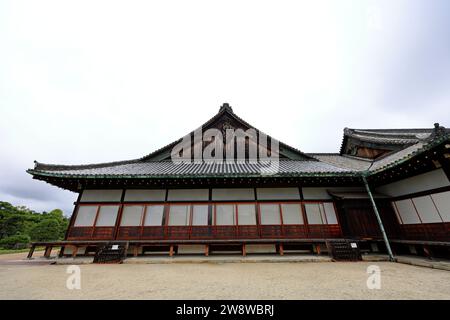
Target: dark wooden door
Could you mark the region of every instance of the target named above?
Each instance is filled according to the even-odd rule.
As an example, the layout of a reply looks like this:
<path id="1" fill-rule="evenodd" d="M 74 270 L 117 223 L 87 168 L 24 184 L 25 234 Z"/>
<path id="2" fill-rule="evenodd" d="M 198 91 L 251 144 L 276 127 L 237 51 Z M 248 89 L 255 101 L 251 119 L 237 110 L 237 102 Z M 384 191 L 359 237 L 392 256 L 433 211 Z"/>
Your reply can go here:
<path id="1" fill-rule="evenodd" d="M 341 200 L 338 206 L 339 210 L 339 214 L 344 236 L 352 238 L 381 238 L 381 232 L 377 222 L 377 219 L 369 202 L 364 200 L 352 200 Z"/>
<path id="2" fill-rule="evenodd" d="M 340 219 L 344 236 L 354 238 L 381 238 L 382 236 L 378 222 L 372 206 L 369 200 L 363 199 L 346 199 L 338 202 L 338 212 Z M 395 214 L 387 201 L 378 200 L 377 205 L 384 227 L 388 236 L 395 236 L 398 232 L 398 224 L 395 220 Z"/>

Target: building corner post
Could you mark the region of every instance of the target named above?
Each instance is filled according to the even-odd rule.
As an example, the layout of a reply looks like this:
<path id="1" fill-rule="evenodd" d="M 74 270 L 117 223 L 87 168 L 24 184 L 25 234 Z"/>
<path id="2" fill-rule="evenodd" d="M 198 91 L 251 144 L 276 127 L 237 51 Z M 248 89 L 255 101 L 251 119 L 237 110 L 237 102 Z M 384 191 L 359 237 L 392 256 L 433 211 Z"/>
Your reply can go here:
<path id="1" fill-rule="evenodd" d="M 394 262 L 395 260 L 394 256 L 392 252 L 390 244 L 386 233 L 377 207 L 368 183 L 365 174 L 363 174 L 362 177 L 363 182 L 370 199 L 371 203 L 377 219 L 383 238 L 387 249 L 390 261 Z"/>

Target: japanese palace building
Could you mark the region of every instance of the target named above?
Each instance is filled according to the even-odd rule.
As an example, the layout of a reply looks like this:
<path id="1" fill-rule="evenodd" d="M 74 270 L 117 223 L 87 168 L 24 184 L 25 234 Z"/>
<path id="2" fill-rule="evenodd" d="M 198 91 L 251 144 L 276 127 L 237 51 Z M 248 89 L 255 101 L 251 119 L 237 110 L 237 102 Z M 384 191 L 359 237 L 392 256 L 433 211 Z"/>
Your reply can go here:
<path id="1" fill-rule="evenodd" d="M 339 153 L 306 153 L 280 142 L 273 147 L 276 140 L 264 134 L 236 115 L 228 104 L 224 104 L 216 115 L 202 126 L 203 133 L 213 128 L 224 135 L 195 140 L 196 130 L 183 138 L 139 159 L 117 162 L 82 165 L 55 165 L 35 162 L 34 168 L 27 171 L 34 178 L 79 194 L 64 241 L 38 244 L 47 246 L 46 255 L 50 255 L 51 247 L 61 247 L 60 255 L 82 255 L 97 251 L 102 246 L 113 244 L 124 246 L 125 254 L 138 256 L 158 252 L 167 252 L 171 255 L 201 253 L 206 255 L 222 252 L 238 251 L 242 254 L 304 252 L 325 253 L 333 250 L 333 243 L 355 243 L 361 252 L 386 252 L 449 256 L 450 232 L 450 131 L 438 125 L 429 129 L 345 129 Z M 245 139 L 241 154 L 233 152 L 236 140 L 225 139 L 229 130 L 253 131 Z M 261 154 L 251 152 L 252 146 L 277 159 L 276 170 L 265 172 Z M 192 161 L 195 155 L 219 145 L 224 146 L 223 154 L 232 155 L 232 159 L 216 161 L 220 149 L 210 152 L 210 156 Z M 183 150 L 177 149 L 187 137 L 192 138 L 188 143 Z M 189 161 L 175 162 L 174 155 Z M 263 143 L 258 139 L 264 136 L 270 143 Z"/>

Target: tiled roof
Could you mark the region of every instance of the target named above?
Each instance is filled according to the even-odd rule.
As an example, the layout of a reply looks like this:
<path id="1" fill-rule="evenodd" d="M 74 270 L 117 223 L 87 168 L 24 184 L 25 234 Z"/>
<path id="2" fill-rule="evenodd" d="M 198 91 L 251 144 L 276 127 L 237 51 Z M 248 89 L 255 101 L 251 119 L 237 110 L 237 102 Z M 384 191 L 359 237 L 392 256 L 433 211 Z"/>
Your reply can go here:
<path id="1" fill-rule="evenodd" d="M 280 142 L 280 152 L 285 157 L 279 160 L 279 167 L 272 172 L 262 162 L 256 163 L 244 161 L 216 163 L 208 162 L 186 164 L 175 164 L 170 159 L 170 152 L 176 141 L 146 156 L 139 159 L 125 161 L 73 166 L 36 163 L 34 169 L 30 169 L 26 172 L 44 179 L 45 177 L 72 178 L 150 178 L 157 177 L 168 178 L 187 177 L 191 178 L 202 177 L 256 177 L 263 176 L 268 173 L 274 177 L 281 176 L 303 177 L 320 176 L 354 176 L 368 173 L 373 174 L 407 160 L 415 155 L 431 148 L 438 143 L 450 140 L 450 130 L 435 124 L 435 129 L 344 129 L 344 143 L 349 137 L 369 142 L 393 145 L 398 145 L 393 151 L 374 160 L 365 159 L 340 153 L 312 153 L 306 154 L 294 148 Z M 218 119 L 233 119 L 244 127 L 252 127 L 232 112 L 230 105 L 224 104 L 217 115 L 204 124 L 204 128 L 216 123 Z"/>
<path id="2" fill-rule="evenodd" d="M 395 149 L 406 147 L 423 141 L 431 140 L 436 133 L 443 134 L 450 134 L 450 130 L 440 126 L 437 122 L 434 128 L 414 129 L 358 129 L 344 128 L 344 134 L 340 150 L 340 154 L 346 153 L 346 149 L 349 139 L 378 145 L 379 147 L 383 148 L 383 145 L 389 148 L 388 146 L 397 146 Z"/>
<path id="3" fill-rule="evenodd" d="M 422 142 L 418 142 L 399 151 L 388 155 L 378 160 L 373 162 L 373 164 L 370 168 L 371 171 L 376 171 L 386 166 L 408 157 L 412 155 L 416 152 L 421 150 L 426 144 L 427 143 Z"/>
<path id="4" fill-rule="evenodd" d="M 28 173 L 42 175 L 64 177 L 162 177 L 208 176 L 214 176 L 214 177 L 261 175 L 268 167 L 262 163 L 240 162 L 208 163 L 209 162 L 195 163 L 184 163 L 176 164 L 171 161 L 148 161 L 144 162 L 135 162 L 120 164 L 106 164 L 103 166 L 54 166 L 37 163 L 34 169 L 30 169 Z M 279 167 L 276 173 L 277 176 L 297 176 L 319 174 L 345 174 L 354 172 L 351 169 L 339 167 L 324 162 L 316 161 L 284 160 L 283 159 L 279 161 Z"/>
<path id="5" fill-rule="evenodd" d="M 337 153 L 328 153 L 330 154 L 325 153 L 321 154 L 319 153 L 313 154 L 309 153 L 309 155 L 322 162 L 326 163 L 342 168 L 350 169 L 356 171 L 363 171 L 369 169 L 372 163 L 372 161 L 345 155 L 341 155 Z"/>
<path id="6" fill-rule="evenodd" d="M 379 160 L 374 162 L 370 169 L 371 173 L 375 173 L 394 166 L 410 159 L 415 156 L 433 148 L 443 143 L 448 143 L 450 140 L 450 134 L 448 133 L 437 136 L 430 140 L 417 143 L 385 157 Z"/>
<path id="7" fill-rule="evenodd" d="M 35 163 L 35 168 L 27 171 L 32 175 L 41 176 L 69 178 L 121 177 L 140 178 L 165 177 L 219 177 L 242 176 L 263 176 L 262 172 L 267 172 L 267 166 L 261 163 L 253 163 L 246 161 L 215 163 L 207 162 L 187 164 L 176 164 L 169 160 L 159 161 L 146 161 L 140 159 L 135 160 L 98 164 L 70 166 Z M 295 176 L 348 175 L 356 175 L 364 172 L 375 173 L 409 159 L 415 155 L 427 150 L 440 143 L 450 140 L 450 134 L 445 134 L 433 139 L 419 142 L 383 157 L 375 160 L 368 160 L 335 153 L 316 153 L 307 155 L 317 161 L 279 159 L 279 167 L 274 176 Z"/>
<path id="8" fill-rule="evenodd" d="M 414 156 L 427 150 L 444 141 L 450 141 L 450 135 L 449 133 L 430 139 L 421 141 L 406 147 L 398 151 L 395 151 L 383 157 L 378 158 L 374 160 L 370 160 L 346 155 L 334 154 L 308 154 L 319 160 L 336 166 L 351 169 L 355 171 L 367 171 L 370 175 L 407 160 Z"/>
<path id="9" fill-rule="evenodd" d="M 148 178 L 155 177 L 219 177 L 242 176 L 262 176 L 263 172 L 267 172 L 268 167 L 261 162 L 255 163 L 244 161 L 216 163 L 212 162 L 192 163 L 185 163 L 177 164 L 167 160 L 163 161 L 153 161 L 134 160 L 128 161 L 89 165 L 65 166 L 36 163 L 35 168 L 27 171 L 32 175 L 70 178 L 113 177 Z M 326 154 L 307 154 L 314 158 L 318 161 L 280 159 L 274 176 L 288 176 L 355 175 L 365 172 L 374 173 L 408 159 L 417 154 L 429 149 L 438 144 L 450 140 L 450 135 L 445 135 L 427 142 L 419 142 L 387 156 L 374 161 L 359 159 L 349 156 L 332 153 Z"/>
<path id="10" fill-rule="evenodd" d="M 404 145 L 413 144 L 430 137 L 434 129 L 353 129 L 345 128 L 344 131 L 344 135 L 348 137 L 352 137 L 362 141 L 384 144 L 397 144 Z"/>

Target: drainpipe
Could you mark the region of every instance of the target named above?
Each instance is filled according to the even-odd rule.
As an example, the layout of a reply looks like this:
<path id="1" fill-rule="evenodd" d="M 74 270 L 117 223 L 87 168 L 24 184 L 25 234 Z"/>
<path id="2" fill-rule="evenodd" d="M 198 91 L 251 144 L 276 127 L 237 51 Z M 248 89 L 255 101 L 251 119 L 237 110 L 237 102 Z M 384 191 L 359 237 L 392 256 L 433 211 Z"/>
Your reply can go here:
<path id="1" fill-rule="evenodd" d="M 386 233 L 378 210 L 370 189 L 366 178 L 366 174 L 363 174 L 362 177 L 365 187 L 371 201 L 372 206 L 376 216 L 381 232 L 387 249 L 390 261 L 394 262 L 395 261 L 388 238 Z"/>

